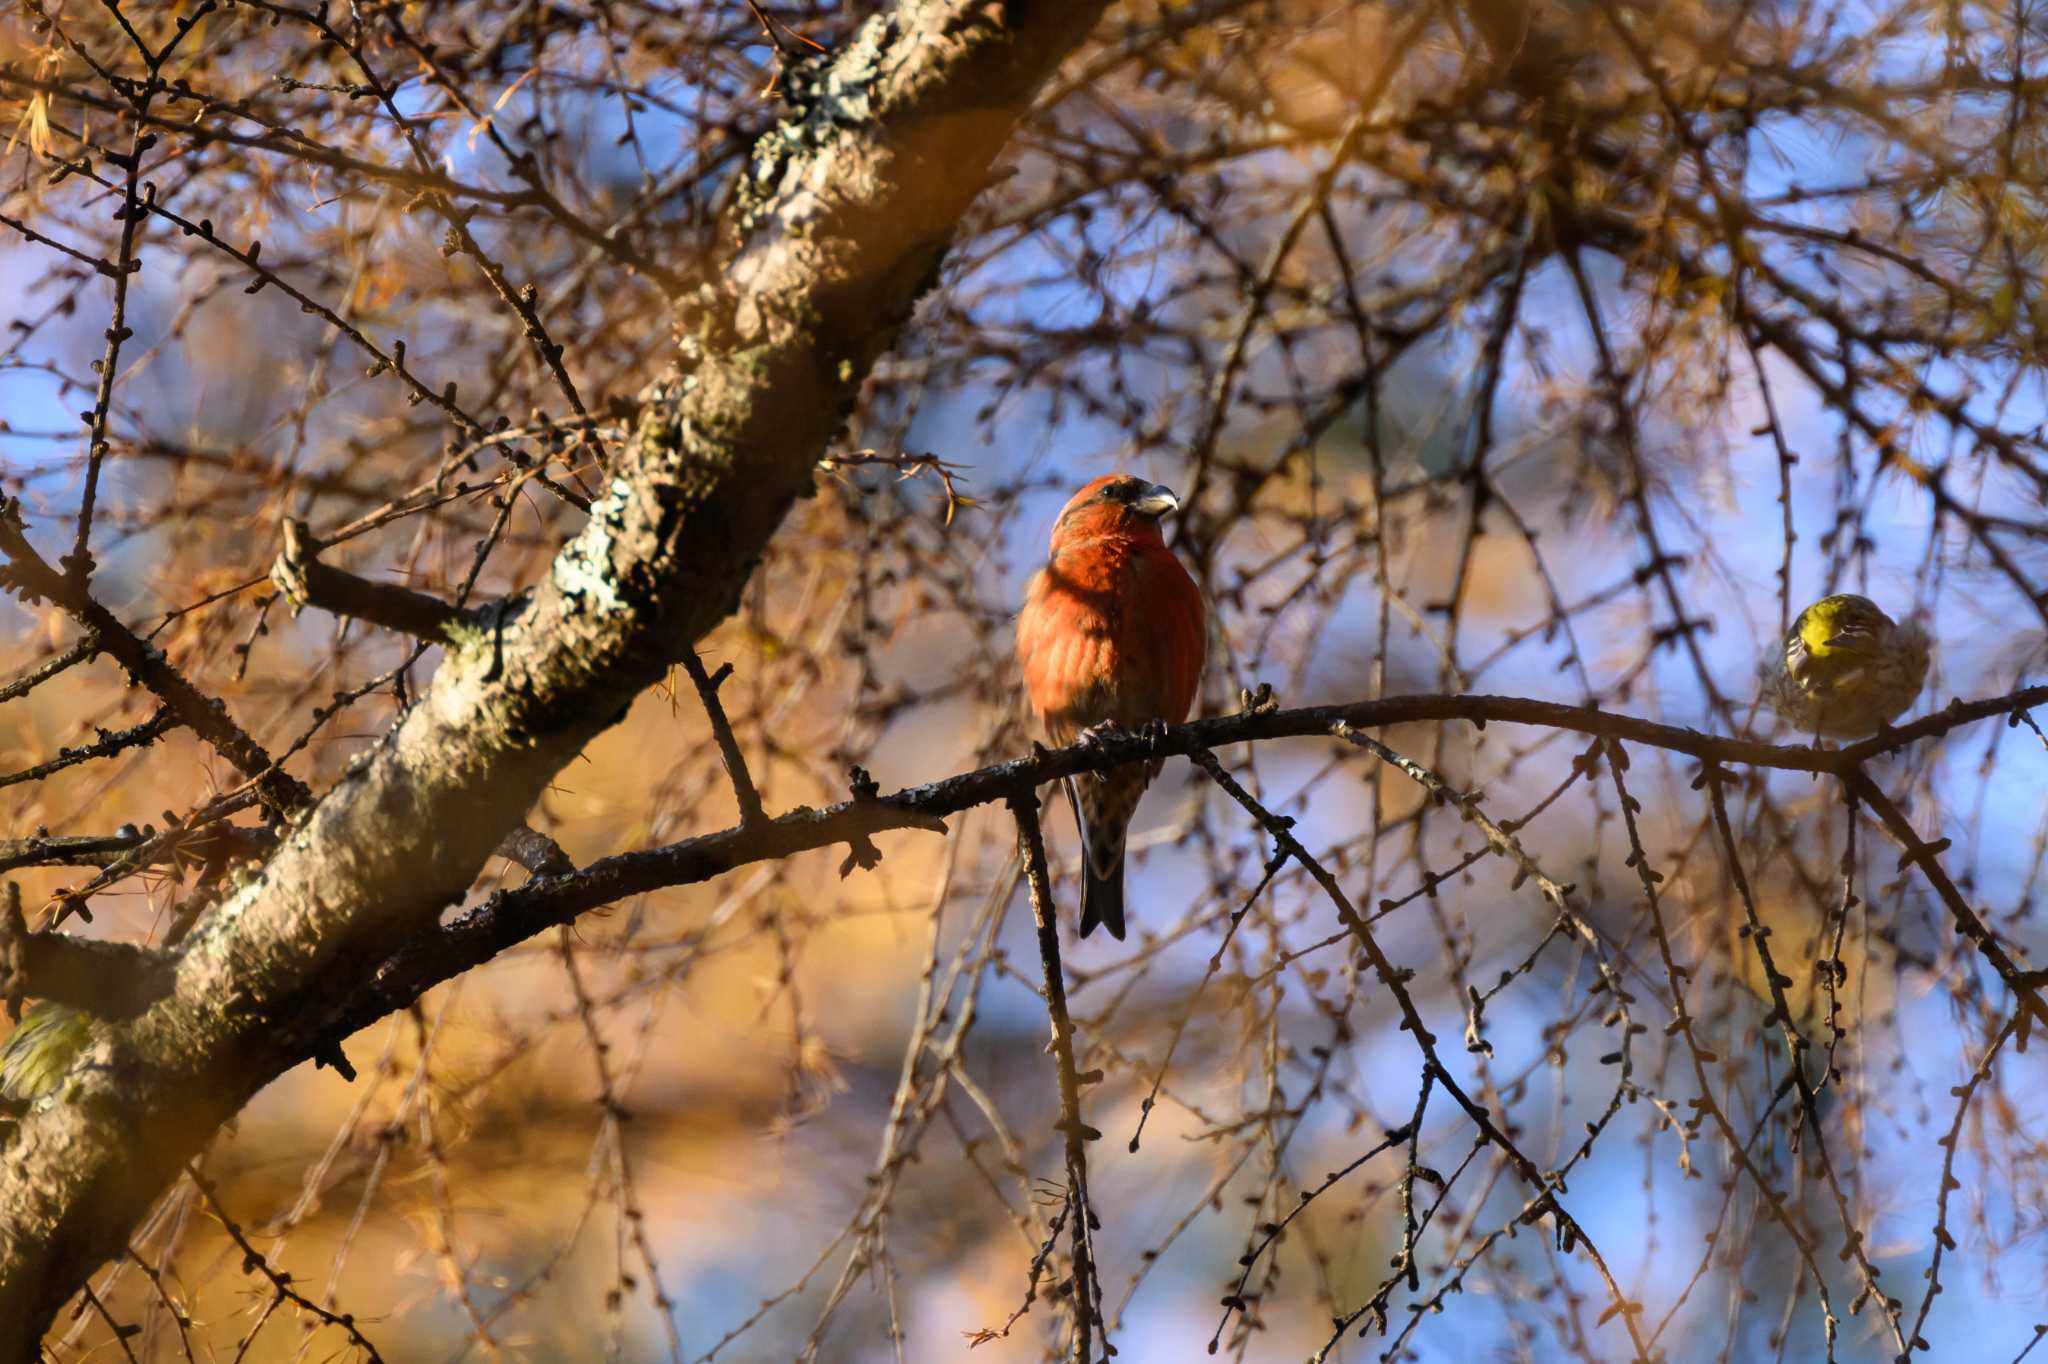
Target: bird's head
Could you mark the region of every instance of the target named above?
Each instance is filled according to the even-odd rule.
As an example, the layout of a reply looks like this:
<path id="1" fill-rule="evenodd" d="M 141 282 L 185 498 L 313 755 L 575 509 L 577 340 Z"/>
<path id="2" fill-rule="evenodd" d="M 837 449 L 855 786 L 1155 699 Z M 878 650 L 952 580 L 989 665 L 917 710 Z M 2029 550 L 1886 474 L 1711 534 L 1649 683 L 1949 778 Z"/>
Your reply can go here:
<path id="1" fill-rule="evenodd" d="M 1096 478 L 1078 490 L 1068 502 L 1054 526 L 1052 539 L 1056 548 L 1063 538 L 1108 535 L 1130 536 L 1161 542 L 1160 519 L 1180 508 L 1179 500 L 1171 490 L 1129 474 L 1112 474 Z"/>
<path id="2" fill-rule="evenodd" d="M 1837 594 L 1816 601 L 1802 612 L 1793 628 L 1809 658 L 1821 661 L 1834 661 L 1873 652 L 1884 644 L 1894 626 L 1891 618 L 1866 597 L 1852 594 Z"/>

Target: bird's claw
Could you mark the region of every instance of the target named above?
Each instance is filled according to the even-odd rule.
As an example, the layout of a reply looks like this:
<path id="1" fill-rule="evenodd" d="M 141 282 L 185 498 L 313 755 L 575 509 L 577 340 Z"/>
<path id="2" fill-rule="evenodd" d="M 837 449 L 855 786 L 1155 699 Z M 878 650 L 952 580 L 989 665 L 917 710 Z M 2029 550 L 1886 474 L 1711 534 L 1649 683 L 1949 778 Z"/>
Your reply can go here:
<path id="1" fill-rule="evenodd" d="M 1127 732 L 1122 725 L 1113 720 L 1104 720 L 1086 728 L 1076 735 L 1075 743 L 1082 746 L 1098 746 L 1126 736 Z"/>
<path id="2" fill-rule="evenodd" d="M 1156 753 L 1170 735 L 1171 725 L 1162 717 L 1154 717 L 1142 723 L 1137 732 Z"/>

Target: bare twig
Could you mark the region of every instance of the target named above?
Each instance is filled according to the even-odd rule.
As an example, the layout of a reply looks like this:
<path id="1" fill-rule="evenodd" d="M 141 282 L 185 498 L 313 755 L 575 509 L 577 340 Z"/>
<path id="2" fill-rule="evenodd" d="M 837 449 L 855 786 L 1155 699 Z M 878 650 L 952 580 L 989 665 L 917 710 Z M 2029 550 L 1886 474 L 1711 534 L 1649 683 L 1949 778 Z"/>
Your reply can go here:
<path id="1" fill-rule="evenodd" d="M 1075 1364 L 1093 1364 L 1096 1331 L 1102 1330 L 1107 1351 L 1106 1323 L 1102 1318 L 1094 1236 L 1100 1225 L 1089 1198 L 1086 1144 L 1102 1135 L 1082 1119 L 1080 1085 L 1100 1074 L 1081 1075 L 1076 1066 L 1073 1023 L 1068 1007 L 1059 944 L 1059 929 L 1039 823 L 1036 794 L 1026 788 L 1010 795 L 1007 803 L 1017 823 L 1019 844 L 1034 916 L 1051 1033 L 1048 1049 L 1055 1055 L 1060 1103 L 1059 1130 L 1063 1133 L 1067 1182 L 1066 1194 L 1073 1268 L 1072 1290 L 1075 1330 L 1072 1358 Z"/>

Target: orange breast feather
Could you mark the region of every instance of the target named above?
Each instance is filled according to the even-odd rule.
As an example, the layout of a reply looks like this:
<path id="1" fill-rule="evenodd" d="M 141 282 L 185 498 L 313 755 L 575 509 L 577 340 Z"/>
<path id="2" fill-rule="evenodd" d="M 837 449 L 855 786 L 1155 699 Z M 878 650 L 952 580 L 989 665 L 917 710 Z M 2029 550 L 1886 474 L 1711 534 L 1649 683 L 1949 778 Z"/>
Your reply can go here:
<path id="1" fill-rule="evenodd" d="M 1169 549 L 1106 536 L 1067 546 L 1033 580 L 1018 622 L 1018 649 L 1027 691 L 1053 742 L 1064 743 L 1086 727 L 1109 719 L 1133 728 L 1152 719 L 1183 720 L 1191 707 L 1199 680 L 1205 637 L 1205 613 L 1199 590 Z"/>

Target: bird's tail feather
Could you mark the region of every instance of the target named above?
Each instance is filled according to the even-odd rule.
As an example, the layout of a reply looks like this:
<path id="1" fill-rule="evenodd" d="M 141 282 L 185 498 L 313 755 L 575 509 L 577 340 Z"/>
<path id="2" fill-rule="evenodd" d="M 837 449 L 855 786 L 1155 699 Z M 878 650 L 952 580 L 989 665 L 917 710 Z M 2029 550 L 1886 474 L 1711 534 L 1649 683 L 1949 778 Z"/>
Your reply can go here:
<path id="1" fill-rule="evenodd" d="M 1119 941 L 1124 940 L 1126 931 L 1124 896 L 1124 859 L 1119 855 L 1107 875 L 1098 875 L 1091 864 L 1084 869 L 1084 885 L 1080 936 L 1086 939 L 1098 923 L 1105 926 L 1110 935 Z"/>
<path id="2" fill-rule="evenodd" d="M 1080 935 L 1085 938 L 1099 922 L 1120 942 L 1125 936 L 1124 860 L 1127 829 L 1132 812 L 1148 778 L 1145 773 L 1127 771 L 1108 778 L 1076 778 L 1066 783 L 1084 845 L 1083 872 L 1083 899 Z"/>

